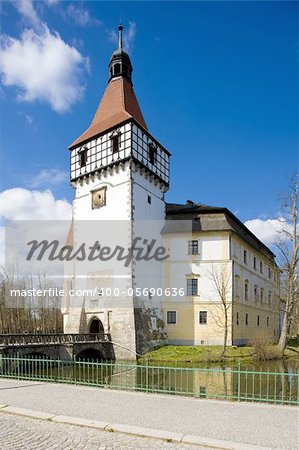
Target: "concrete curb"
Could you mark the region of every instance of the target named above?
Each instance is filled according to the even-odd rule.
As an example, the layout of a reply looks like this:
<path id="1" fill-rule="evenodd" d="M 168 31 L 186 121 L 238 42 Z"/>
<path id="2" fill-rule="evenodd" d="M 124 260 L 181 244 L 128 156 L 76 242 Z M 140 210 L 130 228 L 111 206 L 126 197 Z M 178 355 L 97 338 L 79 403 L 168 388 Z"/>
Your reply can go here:
<path id="1" fill-rule="evenodd" d="M 261 447 L 261 446 L 215 439 L 193 435 L 186 435 L 174 432 L 140 427 L 122 424 L 117 424 L 82 418 L 59 415 L 37 411 L 29 409 L 0 404 L 0 412 L 28 417 L 33 419 L 46 420 L 58 423 L 63 423 L 77 426 L 93 428 L 108 432 L 116 432 L 136 436 L 163 440 L 170 442 L 178 442 L 184 444 L 191 444 L 209 448 L 225 450 L 271 450 L 271 447 Z"/>

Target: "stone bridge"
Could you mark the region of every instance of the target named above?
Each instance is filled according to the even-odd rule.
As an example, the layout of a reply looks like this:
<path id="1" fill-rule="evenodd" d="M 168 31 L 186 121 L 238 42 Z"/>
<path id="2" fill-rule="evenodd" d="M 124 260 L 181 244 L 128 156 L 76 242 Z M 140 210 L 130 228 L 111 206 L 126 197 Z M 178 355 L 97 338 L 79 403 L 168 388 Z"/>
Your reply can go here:
<path id="1" fill-rule="evenodd" d="M 0 354 L 5 355 L 14 355 L 18 354 L 21 356 L 31 355 L 47 357 L 53 359 L 71 360 L 75 358 L 105 360 L 115 360 L 114 350 L 110 335 L 102 333 L 90 334 L 0 334 Z"/>

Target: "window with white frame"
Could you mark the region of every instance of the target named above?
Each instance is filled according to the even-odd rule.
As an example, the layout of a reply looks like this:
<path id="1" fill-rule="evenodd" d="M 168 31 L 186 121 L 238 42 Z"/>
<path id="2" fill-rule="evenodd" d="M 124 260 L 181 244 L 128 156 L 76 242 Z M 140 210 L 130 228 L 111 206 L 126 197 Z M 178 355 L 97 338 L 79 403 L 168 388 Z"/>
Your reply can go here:
<path id="1" fill-rule="evenodd" d="M 198 295 L 198 279 L 196 278 L 188 279 L 187 280 L 187 295 L 189 296 L 193 296 Z"/>
<path id="2" fill-rule="evenodd" d="M 254 299 L 256 303 L 258 300 L 258 287 L 256 284 L 254 287 Z"/>
<path id="3" fill-rule="evenodd" d="M 189 241 L 188 242 L 188 254 L 192 255 L 200 253 L 199 252 L 198 240 L 191 240 Z"/>
<path id="4" fill-rule="evenodd" d="M 167 324 L 176 324 L 177 316 L 176 311 L 167 311 Z"/>
<path id="5" fill-rule="evenodd" d="M 245 280 L 244 287 L 244 297 L 245 301 L 249 301 L 249 284 L 248 280 Z"/>
<path id="6" fill-rule="evenodd" d="M 203 325 L 206 324 L 207 324 L 207 311 L 199 311 L 199 324 Z"/>

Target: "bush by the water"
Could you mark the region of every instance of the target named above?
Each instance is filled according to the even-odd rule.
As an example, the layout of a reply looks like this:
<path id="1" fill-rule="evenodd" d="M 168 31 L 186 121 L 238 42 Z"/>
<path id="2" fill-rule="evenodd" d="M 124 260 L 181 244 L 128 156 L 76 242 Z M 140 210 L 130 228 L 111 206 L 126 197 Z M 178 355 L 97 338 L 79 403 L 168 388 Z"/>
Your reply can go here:
<path id="1" fill-rule="evenodd" d="M 273 345 L 273 341 L 270 336 L 266 333 L 260 333 L 253 339 L 252 344 L 253 354 L 253 358 L 258 361 L 264 361 L 269 360 L 280 359 L 282 355 L 281 356 L 281 351 L 278 347 Z"/>

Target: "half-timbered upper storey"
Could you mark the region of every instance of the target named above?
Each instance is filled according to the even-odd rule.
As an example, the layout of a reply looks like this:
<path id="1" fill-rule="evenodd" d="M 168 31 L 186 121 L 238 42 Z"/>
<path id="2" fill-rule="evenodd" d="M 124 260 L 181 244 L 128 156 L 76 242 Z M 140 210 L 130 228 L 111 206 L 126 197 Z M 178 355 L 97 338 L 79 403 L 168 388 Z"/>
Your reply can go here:
<path id="1" fill-rule="evenodd" d="M 71 149 L 71 180 L 74 181 L 80 178 L 121 162 L 130 159 L 138 163 L 167 185 L 169 184 L 169 165 L 170 153 L 147 132 L 143 129 L 134 121 L 132 120 L 120 125 L 116 128 L 102 134 L 77 147 Z"/>

